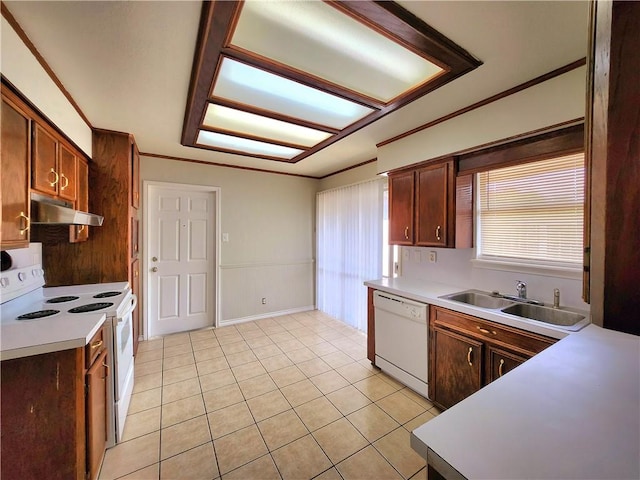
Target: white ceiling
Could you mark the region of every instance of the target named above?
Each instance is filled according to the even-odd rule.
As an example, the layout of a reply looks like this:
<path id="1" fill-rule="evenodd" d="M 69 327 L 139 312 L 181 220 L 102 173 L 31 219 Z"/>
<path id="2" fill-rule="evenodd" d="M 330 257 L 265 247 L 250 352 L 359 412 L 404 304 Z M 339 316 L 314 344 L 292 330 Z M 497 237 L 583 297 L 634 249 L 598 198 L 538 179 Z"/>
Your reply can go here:
<path id="1" fill-rule="evenodd" d="M 588 5 L 587 1 L 399 1 L 400 4 L 483 62 L 476 70 L 427 95 L 296 164 L 265 160 L 180 146 L 186 102 L 202 2 L 175 1 L 5 1 L 6 6 L 67 89 L 94 127 L 133 133 L 141 151 L 150 153 L 267 170 L 320 177 L 376 157 L 376 144 L 428 122 L 584 57 L 587 49 Z"/>

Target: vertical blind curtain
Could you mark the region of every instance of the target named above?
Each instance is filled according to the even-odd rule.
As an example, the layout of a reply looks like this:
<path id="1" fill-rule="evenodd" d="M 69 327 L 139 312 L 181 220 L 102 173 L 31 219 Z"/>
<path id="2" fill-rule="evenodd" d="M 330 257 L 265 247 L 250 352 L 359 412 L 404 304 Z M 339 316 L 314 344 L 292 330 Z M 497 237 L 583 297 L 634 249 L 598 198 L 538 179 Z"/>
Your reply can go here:
<path id="1" fill-rule="evenodd" d="M 382 208 L 383 180 L 376 180 L 318 193 L 317 198 L 317 301 L 318 309 L 362 331 L 366 331 L 367 313 L 367 288 L 363 285 L 364 281 L 382 277 Z"/>
<path id="2" fill-rule="evenodd" d="M 491 258 L 514 259 L 549 264 L 581 265 L 583 253 L 584 164 L 584 153 L 571 155 L 504 168 L 479 173 L 479 188 L 480 258 Z"/>

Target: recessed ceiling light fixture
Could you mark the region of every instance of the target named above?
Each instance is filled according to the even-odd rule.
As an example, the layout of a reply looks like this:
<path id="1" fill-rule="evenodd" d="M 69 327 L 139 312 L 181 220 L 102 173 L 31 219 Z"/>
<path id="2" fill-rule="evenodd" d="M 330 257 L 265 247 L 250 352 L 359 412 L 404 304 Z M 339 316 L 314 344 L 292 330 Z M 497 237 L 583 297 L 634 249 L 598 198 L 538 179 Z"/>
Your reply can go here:
<path id="1" fill-rule="evenodd" d="M 272 1 L 259 0 L 246 2 L 204 1 L 183 130 L 182 144 L 212 150 L 295 163 L 454 79 L 476 68 L 482 63 L 394 2 L 352 1 Z"/>

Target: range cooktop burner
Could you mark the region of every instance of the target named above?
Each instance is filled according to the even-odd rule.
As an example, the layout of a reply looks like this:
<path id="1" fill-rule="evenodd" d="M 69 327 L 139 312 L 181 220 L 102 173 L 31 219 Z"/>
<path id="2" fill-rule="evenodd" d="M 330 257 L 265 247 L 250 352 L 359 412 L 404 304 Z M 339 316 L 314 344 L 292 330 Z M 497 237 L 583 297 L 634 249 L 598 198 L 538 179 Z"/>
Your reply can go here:
<path id="1" fill-rule="evenodd" d="M 54 315 L 60 312 L 59 310 L 53 310 L 43 310 L 31 312 L 18 316 L 16 320 L 26 320 L 37 319 L 46 317 Z"/>
<path id="2" fill-rule="evenodd" d="M 94 295 L 93 298 L 99 298 L 97 299 L 112 297 L 120 295 L 123 292 L 115 291 L 107 291 L 109 292 L 105 292 Z"/>
<path id="3" fill-rule="evenodd" d="M 75 307 L 69 310 L 69 313 L 85 313 L 99 310 L 105 308 L 113 306 L 113 303 L 103 302 L 93 303 Z"/>
<path id="4" fill-rule="evenodd" d="M 73 301 L 79 299 L 79 297 L 77 296 L 62 296 L 58 297 L 52 298 L 46 301 L 46 303 L 50 303 L 54 304 L 59 303 L 63 303 Z"/>

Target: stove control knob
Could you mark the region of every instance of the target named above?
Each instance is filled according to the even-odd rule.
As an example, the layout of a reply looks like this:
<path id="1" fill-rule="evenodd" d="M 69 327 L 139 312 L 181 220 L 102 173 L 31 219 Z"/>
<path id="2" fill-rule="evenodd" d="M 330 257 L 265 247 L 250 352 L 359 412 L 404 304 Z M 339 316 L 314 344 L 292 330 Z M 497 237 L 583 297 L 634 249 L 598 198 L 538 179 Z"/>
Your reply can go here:
<path id="1" fill-rule="evenodd" d="M 7 277 L 3 277 L 1 278 L 0 279 L 0 284 L 3 289 L 9 285 L 9 280 Z"/>
<path id="2" fill-rule="evenodd" d="M 19 272 L 18 275 L 18 280 L 23 283 L 26 278 L 26 274 L 23 272 Z"/>

